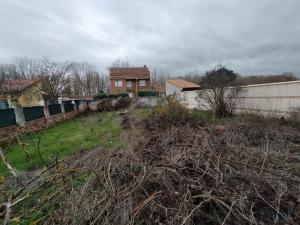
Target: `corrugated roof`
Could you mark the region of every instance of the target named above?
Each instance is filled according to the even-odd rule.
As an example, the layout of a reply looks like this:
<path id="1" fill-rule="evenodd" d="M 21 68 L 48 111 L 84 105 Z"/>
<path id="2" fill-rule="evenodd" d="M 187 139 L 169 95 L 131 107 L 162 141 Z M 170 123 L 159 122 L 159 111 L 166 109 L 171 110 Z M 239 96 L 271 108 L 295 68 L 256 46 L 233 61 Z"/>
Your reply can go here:
<path id="1" fill-rule="evenodd" d="M 119 68 L 111 68 L 109 69 L 110 75 L 110 79 L 150 79 L 150 74 L 149 70 L 147 66 L 143 66 L 145 67 L 137 67 Z"/>
<path id="2" fill-rule="evenodd" d="M 200 85 L 190 82 L 187 81 L 182 79 L 172 79 L 174 80 L 170 80 L 166 81 L 178 87 L 183 88 L 200 88 Z"/>

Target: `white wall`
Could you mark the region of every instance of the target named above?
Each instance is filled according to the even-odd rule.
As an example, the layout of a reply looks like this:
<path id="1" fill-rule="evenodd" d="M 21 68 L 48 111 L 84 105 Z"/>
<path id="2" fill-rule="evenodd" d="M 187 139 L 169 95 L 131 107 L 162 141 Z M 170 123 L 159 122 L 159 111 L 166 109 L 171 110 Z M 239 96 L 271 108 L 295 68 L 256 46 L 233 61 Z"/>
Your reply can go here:
<path id="1" fill-rule="evenodd" d="M 295 110 L 300 110 L 300 81 L 292 81 L 290 82 L 286 82 L 265 84 L 255 85 L 242 86 L 244 92 L 243 96 L 238 99 L 238 102 L 235 108 L 235 113 L 250 112 L 260 112 L 264 114 L 281 115 L 286 115 Z M 188 91 L 181 93 L 182 101 L 190 108 L 200 108 L 205 109 L 205 102 L 199 100 L 203 103 L 200 105 L 196 98 L 199 91 Z"/>
<path id="2" fill-rule="evenodd" d="M 167 81 L 166 84 L 166 96 L 170 95 L 174 95 L 175 94 L 178 98 L 180 95 L 180 91 L 181 93 L 182 88 L 180 88 L 172 84 Z"/>

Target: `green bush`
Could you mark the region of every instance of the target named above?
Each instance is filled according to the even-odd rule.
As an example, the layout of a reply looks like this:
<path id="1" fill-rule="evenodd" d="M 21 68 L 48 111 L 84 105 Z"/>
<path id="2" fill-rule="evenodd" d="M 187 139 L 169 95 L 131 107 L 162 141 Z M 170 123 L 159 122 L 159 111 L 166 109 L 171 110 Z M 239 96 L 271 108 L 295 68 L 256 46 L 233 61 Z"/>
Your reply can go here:
<path id="1" fill-rule="evenodd" d="M 144 89 L 146 90 L 142 90 L 138 92 L 138 96 L 142 97 L 149 96 L 157 96 L 157 94 L 156 90 L 150 89 Z"/>
<path id="2" fill-rule="evenodd" d="M 129 94 L 127 93 L 119 93 L 118 96 L 121 97 L 129 97 Z"/>
<path id="3" fill-rule="evenodd" d="M 110 94 L 109 93 L 108 98 L 118 98 L 118 95 L 116 94 Z"/>
<path id="4" fill-rule="evenodd" d="M 94 96 L 93 98 L 96 100 L 108 98 L 112 98 L 125 97 L 129 97 L 129 94 L 127 93 L 111 94 L 107 94 L 102 92 L 103 93 L 100 93 Z"/>
<path id="5" fill-rule="evenodd" d="M 100 93 L 96 95 L 93 97 L 96 101 L 97 100 L 107 98 L 108 98 L 108 95 L 105 93 Z"/>

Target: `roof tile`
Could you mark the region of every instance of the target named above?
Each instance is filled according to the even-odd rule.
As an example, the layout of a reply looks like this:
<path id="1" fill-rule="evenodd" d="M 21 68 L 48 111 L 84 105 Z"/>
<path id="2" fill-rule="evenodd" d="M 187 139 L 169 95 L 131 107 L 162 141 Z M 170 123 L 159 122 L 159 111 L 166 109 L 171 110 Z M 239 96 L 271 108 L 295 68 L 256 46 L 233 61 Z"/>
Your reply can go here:
<path id="1" fill-rule="evenodd" d="M 137 67 L 119 68 L 110 68 L 110 79 L 123 79 L 121 78 L 130 79 L 150 79 L 150 73 L 148 67 L 144 66 L 145 67 Z"/>
<path id="2" fill-rule="evenodd" d="M 12 93 L 19 92 L 24 90 L 28 87 L 38 82 L 39 82 L 39 80 L 29 79 L 25 80 L 8 80 L 0 81 L 0 91 L 4 93 Z"/>
<path id="3" fill-rule="evenodd" d="M 190 82 L 187 81 L 182 79 L 175 79 L 174 80 L 170 80 L 166 81 L 178 87 L 183 88 L 200 88 L 200 85 Z"/>

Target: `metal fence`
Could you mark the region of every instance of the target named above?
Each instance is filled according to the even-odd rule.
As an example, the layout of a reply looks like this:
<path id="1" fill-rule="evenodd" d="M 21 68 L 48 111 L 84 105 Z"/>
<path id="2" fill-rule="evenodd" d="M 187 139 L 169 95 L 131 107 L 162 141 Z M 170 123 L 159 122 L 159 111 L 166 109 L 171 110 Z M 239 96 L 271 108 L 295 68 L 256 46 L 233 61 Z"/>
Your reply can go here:
<path id="1" fill-rule="evenodd" d="M 65 103 L 64 106 L 66 114 L 68 112 L 70 112 L 74 110 L 74 105 L 71 103 Z"/>
<path id="2" fill-rule="evenodd" d="M 49 107 L 49 111 L 50 115 L 53 115 L 61 113 L 61 108 L 60 104 L 55 104 L 47 106 Z"/>
<path id="3" fill-rule="evenodd" d="M 79 108 L 80 104 L 80 101 L 79 100 L 75 100 L 76 108 L 78 111 L 80 107 Z"/>
<path id="4" fill-rule="evenodd" d="M 4 110 L 0 110 L 0 127 L 4 127 L 12 125 L 16 125 L 16 120 L 14 112 L 14 109 L 2 109 Z"/>
<path id="5" fill-rule="evenodd" d="M 43 111 L 43 106 L 37 106 L 33 107 L 24 107 L 23 110 L 24 116 L 26 121 L 29 121 L 45 117 L 44 110 Z"/>

